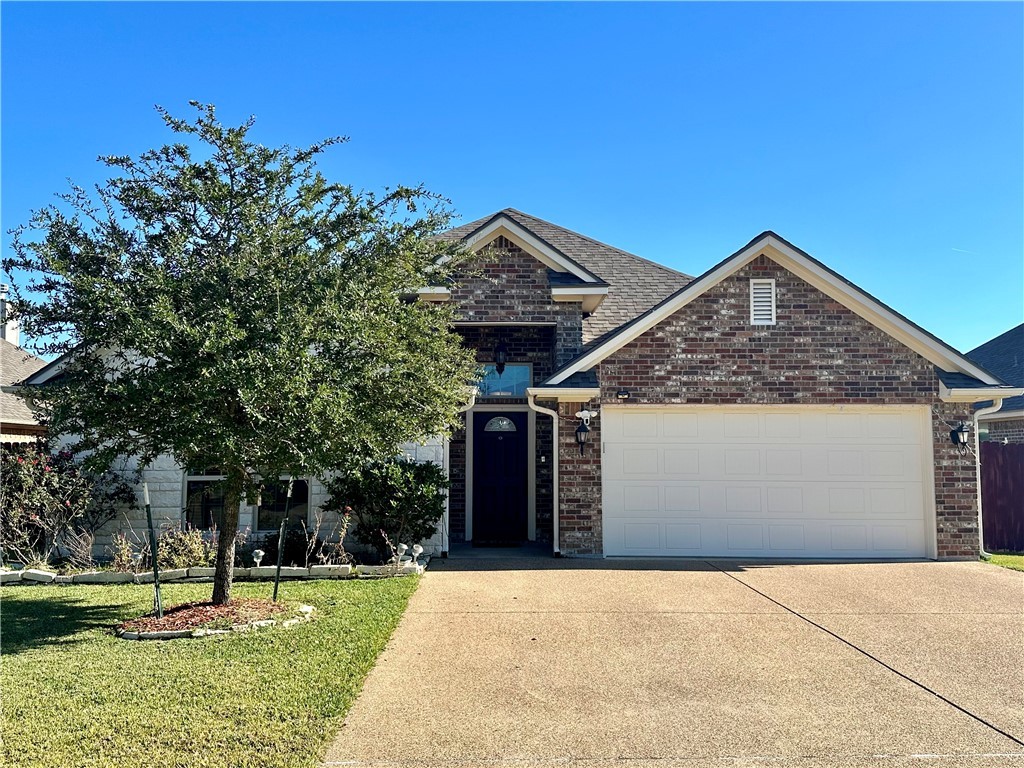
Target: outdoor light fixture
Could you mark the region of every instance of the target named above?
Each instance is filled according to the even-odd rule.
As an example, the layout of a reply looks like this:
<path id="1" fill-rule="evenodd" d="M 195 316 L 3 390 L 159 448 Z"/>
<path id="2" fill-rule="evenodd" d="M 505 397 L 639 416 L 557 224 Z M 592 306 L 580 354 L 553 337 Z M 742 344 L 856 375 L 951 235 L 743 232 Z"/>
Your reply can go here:
<path id="1" fill-rule="evenodd" d="M 504 341 L 499 341 L 497 346 L 495 348 L 495 372 L 500 376 L 505 373 L 505 365 L 509 360 L 509 348 L 506 346 Z"/>
<path id="2" fill-rule="evenodd" d="M 576 441 L 580 449 L 580 456 L 584 455 L 586 445 L 589 438 L 590 427 L 581 420 L 575 432 Z"/>
<path id="3" fill-rule="evenodd" d="M 576 413 L 576 417 L 580 419 L 580 423 L 575 431 L 575 435 L 576 441 L 580 448 L 580 455 L 584 455 L 586 445 L 589 438 L 590 429 L 589 425 L 591 418 L 596 417 L 597 412 L 584 409 Z"/>
<path id="4" fill-rule="evenodd" d="M 417 544 L 412 547 L 413 554 L 412 559 L 413 564 L 418 564 L 418 558 L 424 551 L 422 545 Z"/>
<path id="5" fill-rule="evenodd" d="M 950 431 L 950 437 L 951 441 L 961 455 L 966 455 L 968 451 L 968 445 L 969 427 L 962 421 L 959 425 Z"/>
<path id="6" fill-rule="evenodd" d="M 617 399 L 622 401 L 630 399 L 631 393 L 627 389 L 623 388 L 617 391 L 616 396 Z"/>
<path id="7" fill-rule="evenodd" d="M 260 563 L 265 555 L 264 551 L 260 549 L 255 549 L 252 554 L 256 567 L 260 567 Z"/>

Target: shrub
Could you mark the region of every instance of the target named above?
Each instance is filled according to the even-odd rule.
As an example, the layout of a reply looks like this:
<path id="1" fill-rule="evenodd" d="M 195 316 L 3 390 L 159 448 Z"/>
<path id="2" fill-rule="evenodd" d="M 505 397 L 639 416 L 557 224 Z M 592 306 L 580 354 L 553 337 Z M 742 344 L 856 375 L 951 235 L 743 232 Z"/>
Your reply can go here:
<path id="1" fill-rule="evenodd" d="M 49 562 L 70 552 L 77 560 L 82 558 L 81 547 L 100 526 L 113 519 L 119 510 L 136 507 L 136 498 L 133 486 L 125 474 L 111 470 L 99 473 L 87 472 L 72 454 L 66 451 L 51 453 L 41 444 L 0 447 L 0 475 L 4 479 L 0 488 L 0 540 L 5 560 L 14 557 L 26 562 Z"/>
<path id="2" fill-rule="evenodd" d="M 158 542 L 158 564 L 161 569 L 168 569 L 213 566 L 216 560 L 216 539 L 204 537 L 202 531 L 195 528 L 187 527 L 183 528 L 166 528 L 161 531 Z M 149 554 L 147 545 L 145 554 L 149 560 Z"/>
<path id="3" fill-rule="evenodd" d="M 389 542 L 414 544 L 432 536 L 444 510 L 444 502 L 448 481 L 442 468 L 432 463 L 417 463 L 404 458 L 380 462 L 371 462 L 343 473 L 325 482 L 330 497 L 323 506 L 325 510 L 351 514 L 356 524 L 353 534 L 357 540 L 373 548 L 384 563 L 393 556 Z"/>

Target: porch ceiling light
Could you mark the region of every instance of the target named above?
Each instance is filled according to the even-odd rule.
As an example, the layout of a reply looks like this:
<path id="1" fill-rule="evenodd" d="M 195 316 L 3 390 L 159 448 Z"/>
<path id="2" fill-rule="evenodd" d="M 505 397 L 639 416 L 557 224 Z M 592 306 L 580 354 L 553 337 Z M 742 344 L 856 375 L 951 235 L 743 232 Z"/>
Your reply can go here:
<path id="1" fill-rule="evenodd" d="M 499 377 L 504 373 L 508 359 L 508 349 L 504 341 L 499 341 L 494 350 L 495 370 Z"/>

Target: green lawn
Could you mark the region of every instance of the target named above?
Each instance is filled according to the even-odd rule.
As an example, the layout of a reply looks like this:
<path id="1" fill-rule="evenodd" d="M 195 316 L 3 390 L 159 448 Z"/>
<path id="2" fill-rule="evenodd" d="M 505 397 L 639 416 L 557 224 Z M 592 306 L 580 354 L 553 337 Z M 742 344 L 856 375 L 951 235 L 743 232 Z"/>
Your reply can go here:
<path id="1" fill-rule="evenodd" d="M 112 636 L 111 625 L 151 609 L 152 586 L 0 587 L 0 732 L 3 740 L 0 762 L 6 768 L 122 766 L 165 768 L 315 766 L 400 618 L 418 581 L 410 577 L 388 580 L 290 582 L 281 585 L 283 598 L 315 606 L 315 621 L 295 627 L 204 638 L 155 642 L 123 641 Z M 164 605 L 210 598 L 210 584 L 170 584 L 163 588 Z M 270 584 L 236 584 L 238 596 L 270 596 Z"/>
<path id="2" fill-rule="evenodd" d="M 1003 554 L 993 554 L 991 558 L 988 562 L 992 564 L 1020 571 L 1024 571 L 1024 555 L 1018 554 L 1013 555 Z"/>

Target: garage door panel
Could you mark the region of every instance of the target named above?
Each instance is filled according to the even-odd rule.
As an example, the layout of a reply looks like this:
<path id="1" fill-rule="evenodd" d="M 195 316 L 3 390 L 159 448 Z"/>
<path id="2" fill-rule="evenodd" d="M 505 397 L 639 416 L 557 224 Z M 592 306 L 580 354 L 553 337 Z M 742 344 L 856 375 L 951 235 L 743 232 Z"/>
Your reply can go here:
<path id="1" fill-rule="evenodd" d="M 891 412 L 841 412 L 779 407 L 741 413 L 694 408 L 633 413 L 628 408 L 605 410 L 603 460 L 605 492 L 604 526 L 606 554 L 797 557 L 916 557 L 925 555 L 923 459 L 923 415 L 911 409 Z"/>

